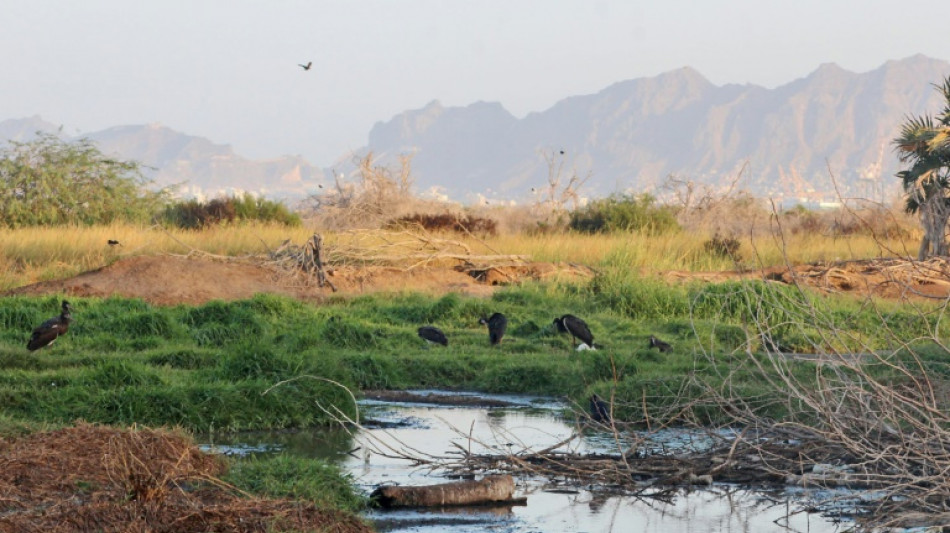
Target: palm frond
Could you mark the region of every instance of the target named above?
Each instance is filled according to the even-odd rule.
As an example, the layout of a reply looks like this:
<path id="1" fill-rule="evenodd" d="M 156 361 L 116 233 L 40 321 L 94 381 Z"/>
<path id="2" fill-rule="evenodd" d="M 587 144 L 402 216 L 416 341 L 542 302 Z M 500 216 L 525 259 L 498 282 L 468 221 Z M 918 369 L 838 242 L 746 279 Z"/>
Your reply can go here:
<path id="1" fill-rule="evenodd" d="M 945 102 L 944 108 L 939 121 L 945 126 L 950 126 L 950 76 L 948 76 L 941 85 L 934 85 L 943 97 Z"/>
<path id="2" fill-rule="evenodd" d="M 892 143 L 898 151 L 900 160 L 904 161 L 918 157 L 927 152 L 928 144 L 936 134 L 936 128 L 933 116 L 927 115 L 920 116 L 907 116 L 901 127 L 900 135 L 892 140 Z"/>
<path id="3" fill-rule="evenodd" d="M 928 142 L 928 149 L 944 159 L 950 160 L 950 126 L 944 126 L 936 130 L 934 136 Z"/>

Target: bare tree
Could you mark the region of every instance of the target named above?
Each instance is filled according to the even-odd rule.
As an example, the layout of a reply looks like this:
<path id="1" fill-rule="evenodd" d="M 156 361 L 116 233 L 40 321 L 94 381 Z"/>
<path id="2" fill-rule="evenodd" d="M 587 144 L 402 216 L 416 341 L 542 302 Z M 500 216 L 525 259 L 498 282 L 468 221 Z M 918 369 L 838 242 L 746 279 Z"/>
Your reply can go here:
<path id="1" fill-rule="evenodd" d="M 394 168 L 377 164 L 374 153 L 370 152 L 363 156 L 354 156 L 355 179 L 347 181 L 342 174 L 334 172 L 334 183 L 329 191 L 308 198 L 309 207 L 320 220 L 322 226 L 333 229 L 343 229 L 357 227 L 377 227 L 383 222 L 395 216 L 413 200 L 411 189 L 413 184 L 412 169 L 412 160 L 415 154 L 403 154 L 399 156 L 397 164 Z"/>
<path id="2" fill-rule="evenodd" d="M 580 190 L 592 176 L 591 171 L 584 175 L 578 174 L 576 166 L 572 164 L 567 168 L 569 160 L 563 149 L 556 152 L 543 150 L 539 153 L 544 159 L 547 165 L 547 171 L 546 184 L 539 190 L 535 190 L 536 198 L 533 208 L 546 224 L 556 223 L 561 220 L 568 209 L 568 203 L 572 209 L 577 209 L 581 201 Z"/>

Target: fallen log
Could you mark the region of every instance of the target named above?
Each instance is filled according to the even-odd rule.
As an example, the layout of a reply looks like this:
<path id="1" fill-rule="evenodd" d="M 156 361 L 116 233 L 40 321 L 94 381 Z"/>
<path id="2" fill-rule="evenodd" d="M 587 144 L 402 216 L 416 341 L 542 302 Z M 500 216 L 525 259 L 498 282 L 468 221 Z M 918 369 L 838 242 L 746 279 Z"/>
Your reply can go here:
<path id="1" fill-rule="evenodd" d="M 499 503 L 524 504 L 527 498 L 517 498 L 513 497 L 514 481 L 511 475 L 491 475 L 477 481 L 462 481 L 435 485 L 408 487 L 400 486 L 382 486 L 373 491 L 369 498 L 383 508 L 402 507 L 428 507 L 495 504 Z"/>

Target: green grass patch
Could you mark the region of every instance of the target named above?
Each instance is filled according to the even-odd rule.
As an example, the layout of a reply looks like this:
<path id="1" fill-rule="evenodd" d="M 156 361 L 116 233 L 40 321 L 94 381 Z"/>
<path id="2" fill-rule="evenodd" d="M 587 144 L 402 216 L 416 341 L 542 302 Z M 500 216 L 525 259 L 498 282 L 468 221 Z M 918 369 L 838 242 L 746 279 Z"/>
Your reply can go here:
<path id="1" fill-rule="evenodd" d="M 776 283 L 752 282 L 673 286 L 617 268 L 584 283 L 546 283 L 507 287 L 488 299 L 451 295 L 436 297 L 408 293 L 367 295 L 350 299 L 336 298 L 318 307 L 281 296 L 263 295 L 237 302 L 213 302 L 199 306 L 156 307 L 136 299 L 72 299 L 75 321 L 68 334 L 49 347 L 30 353 L 24 347 L 32 327 L 58 312 L 61 296 L 0 298 L 0 416 L 19 423 L 61 424 L 79 420 L 117 424 L 180 425 L 196 431 L 304 427 L 331 422 L 322 408 L 333 406 L 352 416 L 356 411 L 348 391 L 428 387 L 563 396 L 582 403 L 590 391 L 613 392 L 641 411 L 644 404 L 664 410 L 673 402 L 697 400 L 704 391 L 689 384 L 690 379 L 705 383 L 707 390 L 728 386 L 770 415 L 779 416 L 785 391 L 769 389 L 748 358 L 770 344 L 800 352 L 894 350 L 906 343 L 924 347 L 920 371 L 949 376 L 945 351 L 926 339 L 943 336 L 946 328 L 934 309 L 821 297 Z M 568 336 L 557 332 L 551 321 L 568 312 L 588 321 L 600 350 L 575 352 Z M 490 347 L 486 330 L 476 322 L 495 311 L 509 318 L 509 332 L 500 346 Z M 451 340 L 448 347 L 428 346 L 415 333 L 423 323 L 441 327 Z M 673 344 L 673 352 L 662 354 L 646 345 L 652 333 Z M 902 379 L 892 369 L 880 364 L 867 369 L 883 379 Z M 792 363 L 791 368 L 808 380 L 808 363 Z"/>
<path id="2" fill-rule="evenodd" d="M 354 488 L 354 481 L 351 475 L 343 472 L 338 466 L 330 464 L 320 459 L 300 457 L 289 454 L 251 456 L 232 460 L 224 480 L 245 491 L 261 496 L 307 501 L 322 507 L 330 507 L 355 512 L 365 507 L 367 499 Z"/>

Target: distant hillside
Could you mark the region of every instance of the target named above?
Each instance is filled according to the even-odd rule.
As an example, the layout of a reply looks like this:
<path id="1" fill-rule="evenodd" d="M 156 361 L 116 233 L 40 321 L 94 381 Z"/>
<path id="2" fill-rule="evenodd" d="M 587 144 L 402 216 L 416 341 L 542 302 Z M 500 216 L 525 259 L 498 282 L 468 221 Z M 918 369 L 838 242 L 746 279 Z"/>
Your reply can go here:
<path id="1" fill-rule="evenodd" d="M 7 141 L 23 142 L 34 138 L 37 132 L 56 133 L 60 130 L 60 127 L 44 120 L 39 115 L 21 119 L 12 119 L 0 121 L 0 146 Z"/>
<path id="2" fill-rule="evenodd" d="M 113 127 L 105 130 L 71 137 L 63 134 L 59 127 L 37 117 L 0 121 L 0 141 L 8 140 L 23 141 L 33 138 L 37 131 L 60 134 L 67 138 L 85 137 L 95 142 L 102 152 L 126 159 L 138 161 L 147 167 L 144 172 L 160 186 L 183 184 L 179 191 L 186 196 L 214 196 L 249 191 L 279 198 L 297 198 L 312 194 L 323 180 L 323 170 L 298 157 L 288 156 L 265 160 L 250 160 L 235 154 L 229 145 L 216 144 L 205 138 L 187 135 L 157 124 Z"/>
<path id="3" fill-rule="evenodd" d="M 852 73 L 832 64 L 822 65 L 810 75 L 773 89 L 750 85 L 714 85 L 688 66 L 653 77 L 618 82 L 595 94 L 568 97 L 546 110 L 517 119 L 498 103 L 478 102 L 465 107 L 444 107 L 437 101 L 376 124 L 369 133 L 368 144 L 357 153 L 373 150 L 380 164 L 394 163 L 400 154 L 414 153 L 413 170 L 419 192 L 435 189 L 457 200 L 470 200 L 479 193 L 495 200 L 529 200 L 531 189 L 544 183 L 549 169 L 542 154 L 563 154 L 567 164 L 592 177 L 581 193 L 594 197 L 617 191 L 650 191 L 671 175 L 724 187 L 747 164 L 740 186 L 756 194 L 794 201 L 832 199 L 834 194 L 829 167 L 844 194 L 876 198 L 896 189 L 898 164 L 890 144 L 906 114 L 935 113 L 943 106 L 933 86 L 950 74 L 950 63 L 918 55 L 887 63 L 868 73 Z M 236 155 L 231 147 L 154 124 L 116 127 L 87 134 L 104 152 L 144 163 L 158 184 L 186 183 L 183 192 L 209 195 L 245 190 L 265 193 L 272 197 L 300 197 L 313 192 L 333 174 L 292 155 L 256 161 Z M 0 121 L 0 140 L 27 140 L 38 131 L 66 133 L 70 131 L 37 117 Z M 349 176 L 352 167 L 350 155 L 333 168 Z"/>
<path id="4" fill-rule="evenodd" d="M 517 119 L 499 104 L 481 102 L 465 107 L 445 108 L 437 101 L 374 125 L 365 150 L 372 150 L 384 162 L 401 153 L 415 153 L 413 167 L 418 188 L 444 187 L 453 198 L 476 192 L 500 199 L 528 197 L 530 189 L 544 183 L 548 167 L 541 154 L 564 150 L 566 159 L 582 173 L 593 173 L 586 190 L 595 196 L 621 190 L 648 191 L 671 175 L 717 185 L 729 184 L 743 165 L 748 164 L 741 186 L 759 195 L 812 200 L 834 197 L 829 167 L 845 194 L 878 198 L 883 191 L 893 191 L 898 163 L 889 143 L 905 115 L 940 111 L 942 103 L 932 85 L 950 74 L 950 63 L 920 55 L 887 63 L 872 72 L 852 73 L 832 64 L 824 64 L 808 76 L 771 90 L 753 85 L 714 85 L 690 67 L 651 77 L 618 82 L 593 95 L 567 97 L 549 109 Z"/>

